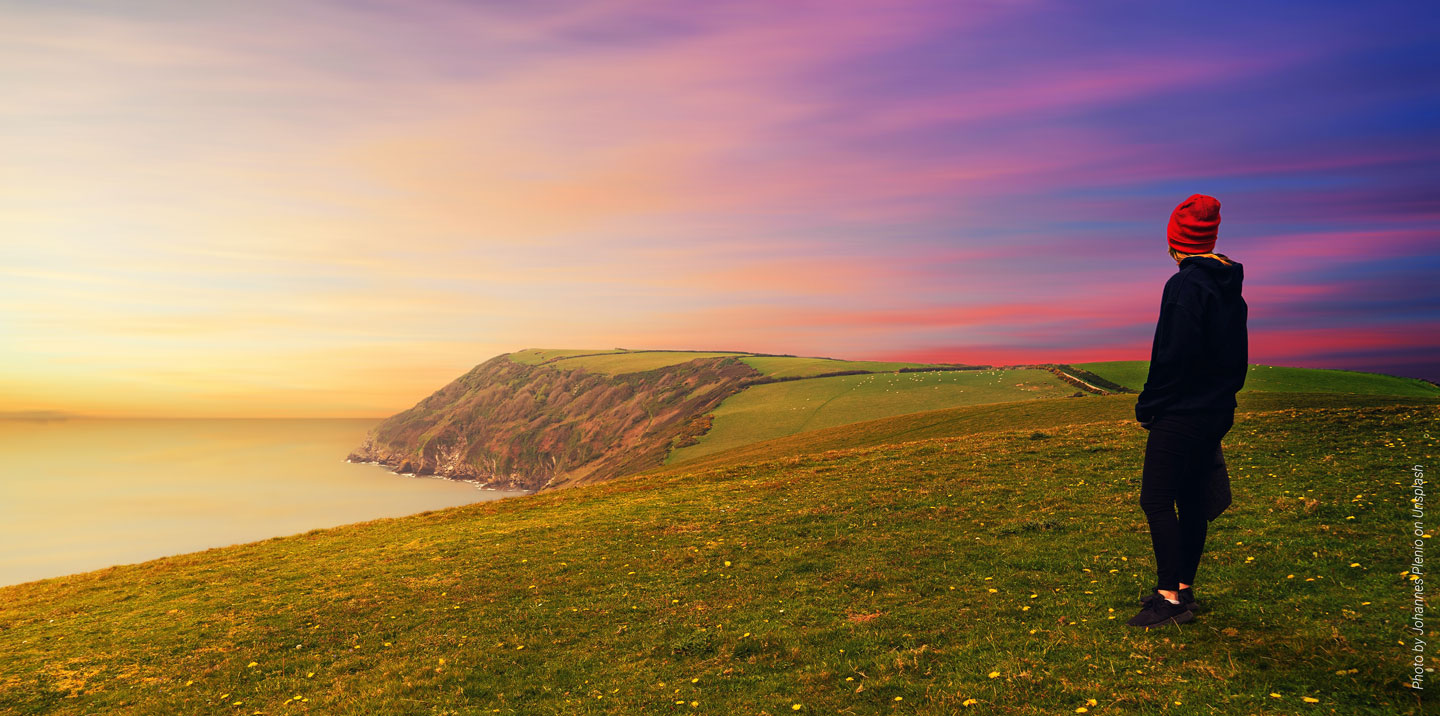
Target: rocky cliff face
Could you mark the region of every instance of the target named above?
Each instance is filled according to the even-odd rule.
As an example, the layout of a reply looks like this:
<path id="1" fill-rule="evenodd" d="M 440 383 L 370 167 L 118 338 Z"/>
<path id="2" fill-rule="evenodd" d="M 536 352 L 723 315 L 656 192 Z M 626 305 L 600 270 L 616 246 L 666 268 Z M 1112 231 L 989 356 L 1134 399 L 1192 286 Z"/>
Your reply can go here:
<path id="1" fill-rule="evenodd" d="M 536 490 L 596 482 L 660 464 L 672 444 L 686 442 L 708 426 L 704 416 L 725 398 L 762 377 L 736 357 L 705 358 L 654 370 L 613 376 L 581 370 L 515 363 L 505 353 L 481 364 L 411 408 L 377 425 L 348 459 L 355 461 L 375 461 L 400 471 L 476 480 L 493 487 Z"/>

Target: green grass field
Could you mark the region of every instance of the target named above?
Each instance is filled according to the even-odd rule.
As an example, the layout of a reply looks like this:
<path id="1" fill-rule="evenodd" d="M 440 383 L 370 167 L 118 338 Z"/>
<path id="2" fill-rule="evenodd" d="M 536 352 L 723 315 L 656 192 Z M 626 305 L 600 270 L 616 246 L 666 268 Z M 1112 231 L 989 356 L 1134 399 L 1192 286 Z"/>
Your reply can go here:
<path id="1" fill-rule="evenodd" d="M 532 365 L 544 363 L 562 370 L 581 369 L 592 372 L 616 375 L 646 371 L 678 364 L 702 358 L 729 356 L 743 356 L 748 354 L 733 352 L 651 351 L 563 349 L 528 349 L 509 354 L 509 360 Z"/>
<path id="2" fill-rule="evenodd" d="M 698 456 L 678 466 L 692 470 L 728 464 L 781 459 L 791 455 L 832 450 L 889 445 L 928 439 L 954 437 L 1006 430 L 1043 429 L 1062 424 L 1078 424 L 1101 421 L 1133 421 L 1134 395 L 1121 394 L 1052 400 L 982 404 L 910 413 L 821 429 L 748 443 L 714 454 Z M 1398 405 L 1426 406 L 1440 404 L 1440 399 L 1375 395 L 1345 395 L 1329 393 L 1259 393 L 1238 395 L 1237 413 L 1259 412 L 1283 409 L 1335 408 Z"/>
<path id="3" fill-rule="evenodd" d="M 514 362 L 529 365 L 534 365 L 575 356 L 605 353 L 624 353 L 619 349 L 526 349 L 508 353 L 508 359 Z"/>
<path id="4" fill-rule="evenodd" d="M 721 352 L 639 351 L 630 352 L 583 356 L 561 359 L 549 365 L 562 370 L 582 369 L 586 371 L 614 375 L 639 372 L 661 368 L 703 358 L 745 355 L 741 354 Z"/>
<path id="5" fill-rule="evenodd" d="M 1420 380 L 1373 373 L 1339 370 L 1298 368 L 1278 366 L 1250 365 L 1242 393 L 1262 391 L 1279 392 L 1318 392 L 1412 396 L 1440 396 L 1440 388 Z M 1149 361 L 1108 361 L 1110 362 L 1078 363 L 1074 367 L 1086 370 L 1128 388 L 1138 391 L 1143 388 L 1148 372 Z"/>
<path id="6" fill-rule="evenodd" d="M 777 356 L 752 356 L 741 359 L 764 375 L 778 378 L 809 377 L 843 371 L 894 372 L 906 368 L 927 368 L 931 364 L 899 362 L 869 361 L 854 361 L 820 358 Z"/>
<path id="7" fill-rule="evenodd" d="M 1052 398 L 1073 394 L 1077 389 L 1058 380 L 1053 374 L 1037 369 L 1001 370 L 982 370 L 882 373 L 814 378 L 755 385 L 728 398 L 715 410 L 712 428 L 696 444 L 673 450 L 667 457 L 667 464 L 678 463 L 752 443 L 786 435 L 889 416 L 966 405 Z"/>
<path id="8" fill-rule="evenodd" d="M 1213 525 L 1196 595 L 1210 608 L 1189 625 L 1145 633 L 1122 625 L 1154 578 L 1149 541 L 1136 496 L 1145 432 L 1129 420 L 1059 410 L 1016 429 L 982 430 L 956 421 L 949 436 L 933 415 L 926 439 L 778 456 L 712 456 L 705 468 L 682 464 L 613 482 L 332 529 L 0 589 L 0 712 L 18 714 L 532 714 L 737 713 L 1094 714 L 1420 714 L 1415 694 L 1404 687 L 1409 589 L 1404 580 L 1410 466 L 1440 455 L 1440 408 L 1436 404 L 1339 407 L 1342 398 L 1321 396 L 1303 407 L 1241 412 L 1226 442 L 1236 490 L 1236 505 Z M 1104 406 L 1102 397 L 1005 406 Z"/>

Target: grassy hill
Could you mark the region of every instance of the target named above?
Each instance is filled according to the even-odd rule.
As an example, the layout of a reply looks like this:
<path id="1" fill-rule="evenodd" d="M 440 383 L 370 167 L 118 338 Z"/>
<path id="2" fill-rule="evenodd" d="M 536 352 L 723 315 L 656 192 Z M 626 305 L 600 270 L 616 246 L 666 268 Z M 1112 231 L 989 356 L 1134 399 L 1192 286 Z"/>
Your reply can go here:
<path id="1" fill-rule="evenodd" d="M 741 360 L 763 374 L 778 378 L 808 378 L 843 372 L 893 372 L 908 369 L 936 368 L 936 365 L 920 363 L 869 361 L 850 361 L 827 358 L 819 358 L 776 356 L 750 356 Z"/>
<path id="2" fill-rule="evenodd" d="M 1053 373 L 1037 368 L 988 368 L 972 370 L 925 370 L 925 364 L 853 364 L 875 372 L 863 375 L 836 376 L 750 386 L 727 398 L 712 413 L 712 425 L 695 442 L 669 451 L 666 464 L 676 464 L 750 444 L 814 430 L 897 415 L 971 405 L 996 404 L 1087 395 Z M 1424 381 L 1370 373 L 1261 366 L 1252 366 L 1242 395 L 1261 392 L 1302 393 L 1339 393 L 1368 396 L 1440 397 L 1440 389 Z M 1148 361 L 1090 363 L 1060 366 L 1067 373 L 1090 373 L 1115 385 L 1137 391 L 1144 387 Z M 781 358 L 746 358 L 741 360 L 757 368 L 788 375 L 790 365 L 815 370 L 811 359 Z M 1133 407 L 1135 396 L 1131 394 L 1126 405 Z M 830 365 L 844 365 L 845 361 L 830 361 Z"/>
<path id="3" fill-rule="evenodd" d="M 784 436 L 891 416 L 964 406 L 1067 398 L 1132 389 L 1144 381 L 1145 362 L 995 367 L 949 364 L 861 361 L 726 351 L 610 349 L 527 349 L 491 358 L 408 409 L 378 424 L 349 458 L 377 462 L 403 472 L 471 479 L 506 488 L 545 490 L 597 482 L 662 464 L 677 464 Z M 1440 388 L 1422 381 L 1373 374 L 1254 366 L 1245 392 L 1324 392 L 1360 395 L 1440 396 Z"/>
<path id="4" fill-rule="evenodd" d="M 763 440 L 735 447 L 717 454 L 698 456 L 676 467 L 693 470 L 738 462 L 750 462 L 779 459 L 796 454 L 862 447 L 882 446 L 935 438 L 965 436 L 1005 430 L 1043 429 L 1057 425 L 1102 421 L 1133 422 L 1134 395 L 1108 395 L 1076 399 L 995 403 L 919 412 L 848 424 Z M 1407 405 L 1420 406 L 1435 405 L 1440 398 L 1430 398 L 1375 395 L 1339 396 L 1327 393 L 1254 393 L 1237 396 L 1237 414 L 1287 409 Z"/>
<path id="5" fill-rule="evenodd" d="M 1242 392 L 1307 392 L 1415 396 L 1435 396 L 1440 390 L 1435 385 L 1421 380 L 1374 373 L 1344 370 L 1316 369 L 1261 365 L 1250 365 Z M 1149 361 L 1112 361 L 1074 364 L 1078 368 L 1089 371 L 1113 382 L 1136 391 L 1143 388 L 1148 373 Z"/>
<path id="6" fill-rule="evenodd" d="M 713 410 L 713 424 L 696 444 L 671 450 L 666 463 L 677 463 L 751 443 L 801 432 L 896 415 L 976 404 L 1053 399 L 1074 394 L 1077 390 L 1046 371 L 1034 369 L 984 370 L 879 373 L 813 378 L 752 386 L 730 397 Z"/>
<path id="7" fill-rule="evenodd" d="M 490 358 L 416 404 L 376 425 L 347 459 L 384 464 L 402 473 L 433 474 L 514 489 L 545 490 L 601 481 L 663 463 L 675 448 L 685 448 L 688 455 L 711 454 L 726 447 L 812 428 L 939 407 L 1063 395 L 1067 385 L 1045 371 L 959 371 L 966 366 L 854 361 L 722 351 L 616 350 L 528 349 Z M 739 396 L 722 410 L 714 411 L 721 402 Z"/>
<path id="8" fill-rule="evenodd" d="M 1213 526 L 1196 593 L 1212 609 L 1184 627 L 1145 633 L 1123 626 L 1154 577 L 1148 538 L 1136 498 L 1144 434 L 1122 410 L 1133 395 L 963 407 L 793 435 L 757 454 L 757 445 L 600 484 L 326 530 L 0 589 L 0 712 L 21 714 L 734 713 L 1175 713 L 1420 714 L 1415 694 L 1403 687 L 1408 587 L 1397 577 L 1411 463 L 1434 464 L 1440 448 L 1440 405 L 1434 399 L 1323 395 L 1250 397 L 1225 443 L 1234 474 L 1236 505 Z"/>

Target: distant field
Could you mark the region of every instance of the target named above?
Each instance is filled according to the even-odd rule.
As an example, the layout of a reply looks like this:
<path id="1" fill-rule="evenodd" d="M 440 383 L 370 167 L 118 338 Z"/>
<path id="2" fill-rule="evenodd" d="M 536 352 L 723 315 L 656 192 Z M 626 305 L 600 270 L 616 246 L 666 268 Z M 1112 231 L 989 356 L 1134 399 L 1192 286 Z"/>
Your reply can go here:
<path id="1" fill-rule="evenodd" d="M 764 375 L 775 377 L 807 377 L 842 371 L 895 372 L 903 368 L 923 368 L 931 365 L 922 363 L 871 361 L 852 361 L 810 357 L 764 356 L 728 351 L 658 351 L 611 349 L 527 349 L 510 354 L 510 361 L 533 365 L 547 362 L 557 368 L 566 369 L 580 368 L 585 370 L 613 375 L 645 371 L 709 357 L 736 356 Z"/>
<path id="2" fill-rule="evenodd" d="M 514 362 L 529 365 L 535 365 L 551 360 L 573 356 L 600 353 L 621 353 L 625 351 L 613 349 L 608 350 L 604 349 L 526 349 L 510 353 L 508 359 Z"/>
<path id="3" fill-rule="evenodd" d="M 581 369 L 592 372 L 613 375 L 641 372 L 665 367 L 704 358 L 725 357 L 735 357 L 743 354 L 724 352 L 635 351 L 629 352 L 567 358 L 554 362 L 553 367 L 564 370 Z"/>
<path id="4" fill-rule="evenodd" d="M 1078 369 L 1085 370 L 1124 387 L 1137 391 L 1142 389 L 1148 373 L 1149 361 L 1106 361 L 1102 362 L 1080 363 L 1069 364 Z"/>
<path id="5" fill-rule="evenodd" d="M 1242 392 L 1272 391 L 1285 392 L 1312 392 L 1409 396 L 1440 396 L 1440 388 L 1415 379 L 1354 371 L 1298 368 L 1277 366 L 1251 365 Z M 1149 366 L 1149 361 L 1112 361 L 1072 364 L 1078 368 L 1087 370 L 1113 382 L 1138 391 L 1143 389 Z"/>
<path id="6" fill-rule="evenodd" d="M 533 365 L 547 362 L 555 368 L 564 370 L 577 369 L 612 375 L 647 371 L 704 358 L 728 356 L 744 356 L 749 354 L 737 352 L 645 351 L 613 350 L 607 351 L 576 349 L 528 349 L 510 354 L 510 359 L 516 362 Z"/>
<path id="7" fill-rule="evenodd" d="M 953 438 L 1003 430 L 1046 430 L 1062 426 L 1101 422 L 1128 424 L 1135 430 L 1142 430 L 1134 420 L 1135 394 L 1113 395 L 970 405 L 896 415 L 783 436 L 746 444 L 653 469 L 647 472 L 708 469 L 715 466 L 785 459 L 790 456 L 850 448 L 897 444 L 939 438 Z M 1440 397 L 1407 397 L 1321 393 L 1254 392 L 1238 395 L 1237 422 L 1245 420 L 1244 414 L 1270 411 L 1351 408 L 1403 405 L 1419 407 L 1440 407 Z"/>
<path id="8" fill-rule="evenodd" d="M 866 361 L 850 361 L 821 358 L 774 356 L 752 356 L 741 359 L 763 374 L 774 377 L 808 377 L 841 371 L 895 372 L 903 368 L 927 367 L 931 364 L 898 362 Z"/>
<path id="9" fill-rule="evenodd" d="M 1048 372 L 1036 369 L 884 373 L 806 379 L 753 386 L 727 399 L 715 410 L 713 426 L 697 444 L 672 451 L 666 464 L 679 463 L 746 444 L 796 433 L 897 415 L 957 406 L 1055 398 L 1072 394 L 1077 391 Z"/>

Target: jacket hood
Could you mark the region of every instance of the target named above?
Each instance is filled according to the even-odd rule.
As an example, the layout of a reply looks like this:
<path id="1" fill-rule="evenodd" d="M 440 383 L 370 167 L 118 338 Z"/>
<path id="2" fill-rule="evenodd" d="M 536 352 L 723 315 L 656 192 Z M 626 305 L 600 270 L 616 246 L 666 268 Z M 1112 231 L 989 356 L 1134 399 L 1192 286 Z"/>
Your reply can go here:
<path id="1" fill-rule="evenodd" d="M 1229 265 L 1217 259 L 1206 256 L 1194 256 L 1183 259 L 1178 267 L 1182 270 L 1198 270 L 1203 271 L 1222 293 L 1227 295 L 1240 294 L 1243 282 L 1243 264 L 1233 259 Z"/>

